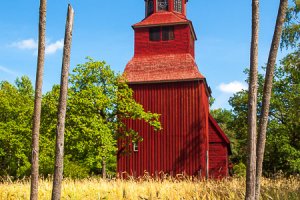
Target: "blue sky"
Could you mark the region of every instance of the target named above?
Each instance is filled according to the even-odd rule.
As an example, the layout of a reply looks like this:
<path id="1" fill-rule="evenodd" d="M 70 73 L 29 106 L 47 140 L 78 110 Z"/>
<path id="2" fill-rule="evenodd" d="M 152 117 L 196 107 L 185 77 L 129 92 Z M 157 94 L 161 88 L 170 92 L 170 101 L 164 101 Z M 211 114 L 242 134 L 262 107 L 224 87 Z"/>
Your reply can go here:
<path id="1" fill-rule="evenodd" d="M 43 91 L 45 92 L 51 90 L 53 84 L 59 83 L 62 58 L 62 51 L 67 5 L 71 3 L 75 11 L 75 16 L 71 60 L 71 70 L 77 64 L 84 63 L 86 55 L 98 60 L 105 60 L 114 70 L 122 72 L 126 64 L 133 55 L 133 32 L 131 25 L 142 20 L 144 16 L 144 0 L 115 1 L 85 0 L 48 0 L 47 7 L 47 24 L 46 33 L 47 43 Z M 247 87 L 244 82 L 246 78 L 243 71 L 249 64 L 251 29 L 251 0 L 230 0 L 226 1 L 218 0 L 212 1 L 190 0 L 188 4 L 187 16 L 193 23 L 198 39 L 196 43 L 196 61 L 200 71 L 206 78 L 213 92 L 212 97 L 217 98 L 213 108 L 230 108 L 227 101 L 234 92 Z M 18 0 L 14 1 L 0 1 L 0 81 L 5 80 L 12 82 L 19 76 L 25 75 L 29 76 L 34 84 L 36 71 L 38 27 L 39 1 L 35 0 L 28 1 Z M 279 0 L 266 0 L 261 2 L 260 42 L 259 49 L 259 66 L 266 64 L 274 28 Z M 287 52 L 279 52 L 278 59 L 282 58 Z"/>

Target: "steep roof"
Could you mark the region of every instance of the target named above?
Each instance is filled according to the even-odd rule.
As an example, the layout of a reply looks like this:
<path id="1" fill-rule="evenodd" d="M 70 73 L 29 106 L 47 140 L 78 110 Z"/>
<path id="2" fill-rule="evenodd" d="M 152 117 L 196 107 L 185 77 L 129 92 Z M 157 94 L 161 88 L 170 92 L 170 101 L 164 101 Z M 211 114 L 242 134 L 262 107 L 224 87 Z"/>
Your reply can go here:
<path id="1" fill-rule="evenodd" d="M 209 119 L 212 124 L 217 130 L 219 135 L 224 141 L 225 142 L 229 144 L 230 142 L 230 141 L 226 135 L 220 127 L 217 122 L 211 115 L 210 113 L 209 115 Z"/>
<path id="2" fill-rule="evenodd" d="M 157 25 L 172 24 L 176 24 L 180 23 L 184 24 L 188 24 L 190 21 L 186 19 L 183 15 L 179 14 L 175 14 L 174 12 L 158 12 L 149 16 L 140 22 L 133 25 L 134 28 L 139 27 L 147 26 L 152 25 Z"/>
<path id="3" fill-rule="evenodd" d="M 199 71 L 194 59 L 191 55 L 187 53 L 188 54 L 166 54 L 152 55 L 133 57 L 129 62 L 124 70 L 124 74 L 129 83 L 149 82 L 164 81 L 178 81 L 198 79 L 204 79 L 204 77 Z"/>
<path id="4" fill-rule="evenodd" d="M 211 115 L 212 114 L 209 114 L 209 118 L 210 124 L 211 125 L 217 130 L 217 133 L 226 144 L 230 154 L 231 154 L 230 140 L 229 139 L 220 127 L 217 122 Z"/>

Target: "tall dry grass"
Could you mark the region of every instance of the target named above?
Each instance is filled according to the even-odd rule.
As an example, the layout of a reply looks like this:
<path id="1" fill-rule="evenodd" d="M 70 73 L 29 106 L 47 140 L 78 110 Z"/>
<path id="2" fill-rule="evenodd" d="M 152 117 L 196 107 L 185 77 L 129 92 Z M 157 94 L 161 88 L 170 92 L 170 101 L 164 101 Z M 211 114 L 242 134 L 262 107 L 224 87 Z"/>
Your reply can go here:
<path id="1" fill-rule="evenodd" d="M 230 199 L 244 199 L 245 181 L 243 178 L 237 178 L 220 180 L 198 181 L 192 181 L 188 179 L 180 180 L 175 179 L 155 180 L 150 178 L 141 180 L 106 180 L 95 178 L 89 178 L 91 179 L 77 180 L 72 180 L 68 179 L 63 181 L 62 195 L 62 199 L 79 200 L 98 200 L 102 199 L 113 200 L 131 199 L 136 200 L 157 199 L 180 200 L 187 199 L 198 200 L 203 199 L 207 200 Z M 262 179 L 262 199 L 274 199 L 282 200 L 286 199 L 291 200 L 300 200 L 300 178 L 299 176 L 287 178 L 283 178 L 271 180 L 272 179 Z M 0 200 L 29 199 L 30 182 L 26 180 L 21 181 L 13 182 L 5 181 L 0 184 Z M 39 199 L 51 199 L 52 180 L 41 180 L 39 187 Z"/>

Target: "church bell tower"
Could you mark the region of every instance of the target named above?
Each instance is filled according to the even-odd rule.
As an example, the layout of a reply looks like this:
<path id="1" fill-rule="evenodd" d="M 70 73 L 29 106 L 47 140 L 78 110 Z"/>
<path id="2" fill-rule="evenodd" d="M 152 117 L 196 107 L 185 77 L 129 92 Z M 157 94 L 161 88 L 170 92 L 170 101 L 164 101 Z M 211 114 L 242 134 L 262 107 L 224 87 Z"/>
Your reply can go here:
<path id="1" fill-rule="evenodd" d="M 210 90 L 207 85 L 205 77 L 200 73 L 195 62 L 195 54 L 194 45 L 197 38 L 191 21 L 186 18 L 186 6 L 189 0 L 145 0 L 145 18 L 132 26 L 135 34 L 134 43 L 134 56 L 127 64 L 124 71 L 124 75 L 128 81 L 129 86 L 133 89 L 135 100 L 144 106 L 145 110 L 161 114 L 162 131 L 156 132 L 144 122 L 139 120 L 134 120 L 128 121 L 127 125 L 137 131 L 143 138 L 143 142 L 134 145 L 131 155 L 126 155 L 118 156 L 118 173 L 126 172 L 134 176 L 143 176 L 144 172 L 148 172 L 152 175 L 162 172 L 172 175 L 181 174 L 205 176 L 208 172 L 208 130 L 209 102 Z M 123 149 L 120 145 L 118 149 Z"/>
<path id="2" fill-rule="evenodd" d="M 134 55 L 133 59 L 127 64 L 125 71 L 126 76 L 129 82 L 145 82 L 179 80 L 185 80 L 199 78 L 204 78 L 200 73 L 194 60 L 195 55 L 194 46 L 196 38 L 196 35 L 191 21 L 186 18 L 186 0 L 145 0 L 145 19 L 140 22 L 135 24 L 132 26 L 135 32 Z"/>

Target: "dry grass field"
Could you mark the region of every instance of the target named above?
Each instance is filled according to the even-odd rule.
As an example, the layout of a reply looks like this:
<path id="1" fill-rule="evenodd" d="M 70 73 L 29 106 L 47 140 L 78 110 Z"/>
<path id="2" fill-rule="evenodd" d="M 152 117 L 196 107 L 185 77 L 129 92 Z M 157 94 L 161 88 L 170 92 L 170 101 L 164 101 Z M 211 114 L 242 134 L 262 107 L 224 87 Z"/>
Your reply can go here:
<path id="1" fill-rule="evenodd" d="M 244 199 L 245 181 L 243 178 L 234 178 L 216 181 L 212 180 L 206 181 L 192 181 L 188 179 L 181 180 L 175 179 L 155 180 L 151 179 L 135 180 L 104 180 L 96 178 L 89 178 L 91 179 L 77 180 L 64 180 L 62 192 L 62 199 L 79 200 L 98 200 L 102 199 L 113 200 L 123 200 L 127 199 L 138 200 L 153 200 L 157 199 L 180 200 L 189 199 L 194 200 L 198 200 L 202 199 L 206 200 L 231 199 Z M 291 200 L 300 200 L 300 176 L 295 177 L 291 177 L 288 179 L 283 178 L 271 180 L 272 179 L 263 179 L 262 184 L 262 194 L 263 199 L 282 200 L 286 199 Z M 29 199 L 29 193 L 30 185 L 29 181 L 24 180 L 15 182 L 5 181 L 0 182 L 0 200 Z M 51 199 L 52 182 L 49 180 L 40 180 L 39 199 Z"/>

